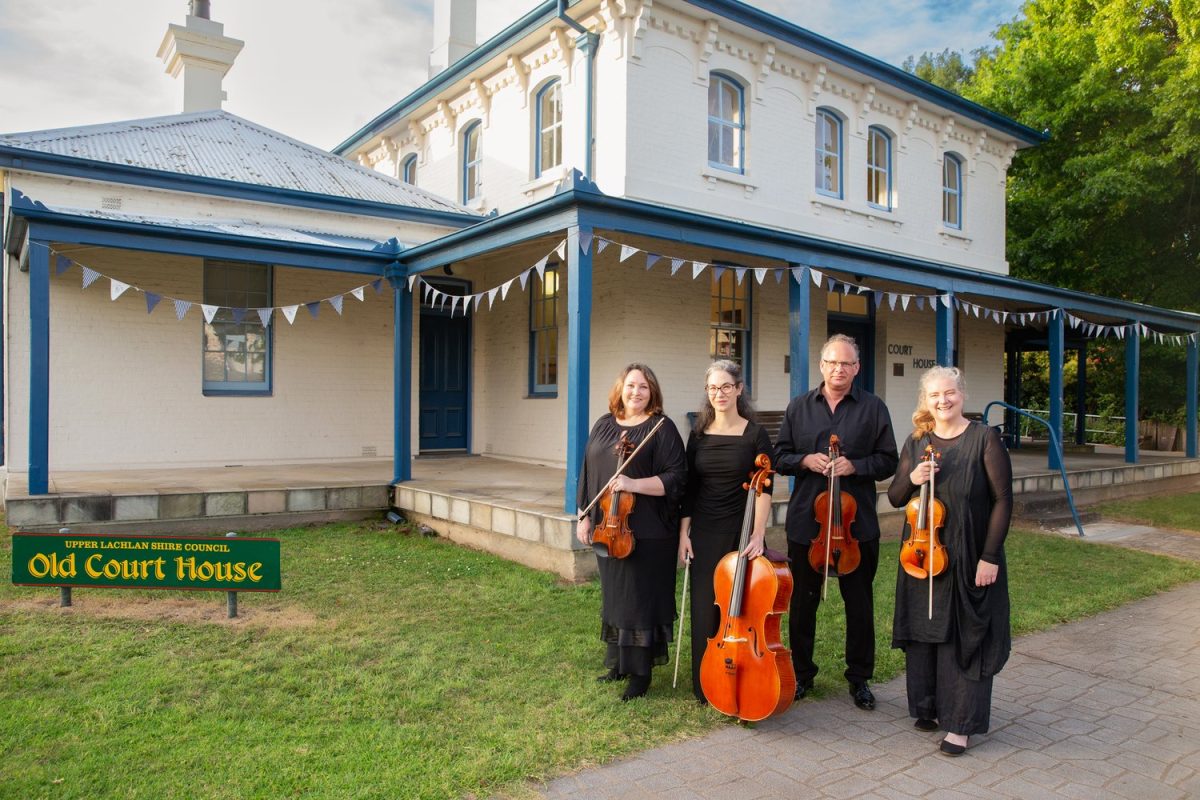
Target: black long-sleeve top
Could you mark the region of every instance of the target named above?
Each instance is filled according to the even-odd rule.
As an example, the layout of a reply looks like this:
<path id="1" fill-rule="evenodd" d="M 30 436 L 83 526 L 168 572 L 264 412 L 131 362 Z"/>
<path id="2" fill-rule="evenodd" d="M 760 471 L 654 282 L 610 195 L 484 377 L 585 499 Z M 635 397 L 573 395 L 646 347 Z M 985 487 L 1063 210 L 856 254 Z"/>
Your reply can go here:
<path id="1" fill-rule="evenodd" d="M 803 457 L 816 452 L 828 453 L 830 435 L 838 435 L 841 453 L 854 465 L 855 473 L 839 479 L 841 490 L 850 493 L 857 505 L 857 513 L 850 532 L 856 540 L 865 541 L 877 540 L 880 535 L 876 506 L 876 483 L 894 476 L 898 460 L 897 448 L 888 409 L 878 397 L 855 386 L 838 404 L 832 412 L 822 392 L 823 385 L 793 399 L 786 410 L 776 447 L 775 469 L 782 475 L 794 475 L 796 479 L 789 503 L 785 526 L 788 540 L 802 545 L 810 543 L 819 532 L 820 526 L 813 512 L 814 499 L 827 488 L 827 478 L 802 467 Z"/>

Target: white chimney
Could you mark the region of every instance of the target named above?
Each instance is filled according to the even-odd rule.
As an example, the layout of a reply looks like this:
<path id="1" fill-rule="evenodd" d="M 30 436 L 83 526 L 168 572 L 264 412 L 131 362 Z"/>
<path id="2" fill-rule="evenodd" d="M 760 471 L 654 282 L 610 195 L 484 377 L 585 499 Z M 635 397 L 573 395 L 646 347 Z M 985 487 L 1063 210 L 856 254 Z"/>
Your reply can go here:
<path id="1" fill-rule="evenodd" d="M 429 77 L 432 77 L 450 66 L 475 49 L 476 45 L 476 0 L 434 0 L 433 35 L 434 46 L 430 53 L 429 62 Z"/>
<path id="2" fill-rule="evenodd" d="M 222 88 L 223 80 L 243 46 L 243 41 L 223 36 L 223 25 L 208 19 L 208 0 L 194 0 L 191 13 L 187 16 L 185 25 L 170 24 L 157 53 L 163 61 L 169 74 L 177 79 L 182 72 L 184 87 L 183 112 L 219 110 L 226 95 Z"/>

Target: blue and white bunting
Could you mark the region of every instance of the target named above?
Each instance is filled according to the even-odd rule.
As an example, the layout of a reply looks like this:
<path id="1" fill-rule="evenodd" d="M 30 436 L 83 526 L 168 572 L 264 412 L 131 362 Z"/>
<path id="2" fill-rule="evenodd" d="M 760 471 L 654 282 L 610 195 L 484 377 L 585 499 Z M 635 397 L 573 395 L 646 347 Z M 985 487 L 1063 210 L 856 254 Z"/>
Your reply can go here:
<path id="1" fill-rule="evenodd" d="M 202 312 L 204 318 L 207 323 L 211 324 L 219 307 L 215 305 L 201 304 Z"/>
<path id="2" fill-rule="evenodd" d="M 176 315 L 178 320 L 182 320 L 190 309 L 192 305 L 192 303 L 188 301 L 174 298 L 173 303 Z"/>
<path id="3" fill-rule="evenodd" d="M 110 300 L 114 301 L 119 298 L 122 294 L 130 288 L 130 284 L 125 283 L 116 279 L 110 278 Z"/>
<path id="4" fill-rule="evenodd" d="M 161 295 L 148 291 L 144 292 L 147 308 L 147 314 L 151 314 L 157 305 L 162 299 Z"/>
<path id="5" fill-rule="evenodd" d="M 332 297 L 328 298 L 329 303 L 331 304 L 335 311 L 339 316 L 342 314 L 343 304 L 343 295 L 337 295 Z"/>
<path id="6" fill-rule="evenodd" d="M 101 273 L 86 266 L 82 266 L 82 287 L 86 289 L 101 277 Z"/>

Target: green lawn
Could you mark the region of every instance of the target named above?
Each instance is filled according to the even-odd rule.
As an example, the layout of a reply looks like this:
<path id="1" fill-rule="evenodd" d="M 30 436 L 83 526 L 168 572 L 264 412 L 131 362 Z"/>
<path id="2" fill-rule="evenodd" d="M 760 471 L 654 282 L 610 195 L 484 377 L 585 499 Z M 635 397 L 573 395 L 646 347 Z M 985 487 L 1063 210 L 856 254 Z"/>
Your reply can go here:
<path id="1" fill-rule="evenodd" d="M 57 609 L 57 590 L 0 586 L 0 798 L 423 798 L 521 794 L 529 779 L 542 779 L 730 723 L 691 701 L 684 656 L 680 688 L 671 690 L 671 668 L 658 669 L 649 698 L 622 705 L 619 685 L 599 685 L 598 586 L 575 586 L 491 556 L 373 522 L 281 531 L 284 591 L 273 595 L 240 594 L 241 621 L 225 621 L 223 594 L 76 589 L 74 610 Z M 1008 544 L 1015 630 L 1027 632 L 1200 578 L 1200 565 L 1044 535 L 1014 533 Z M 888 647 L 897 544 L 884 544 L 877 594 L 879 682 L 898 674 L 903 659 Z M 841 692 L 841 604 L 835 589 L 821 612 L 818 693 Z M 11 541 L 6 535 L 0 545 L 0 569 L 10 573 Z"/>
<path id="2" fill-rule="evenodd" d="M 1103 504 L 1097 508 L 1105 517 L 1159 527 L 1171 528 L 1194 531 L 1200 531 L 1200 493 L 1156 497 L 1142 500 L 1119 501 Z"/>

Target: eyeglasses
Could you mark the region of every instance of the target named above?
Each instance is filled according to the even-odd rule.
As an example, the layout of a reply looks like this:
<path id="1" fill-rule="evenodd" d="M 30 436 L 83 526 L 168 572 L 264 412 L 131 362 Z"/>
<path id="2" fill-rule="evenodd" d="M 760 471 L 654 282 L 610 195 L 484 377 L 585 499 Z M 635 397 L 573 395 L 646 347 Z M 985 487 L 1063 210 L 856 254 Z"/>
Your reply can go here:
<path id="1" fill-rule="evenodd" d="M 731 394 L 736 387 L 736 384 L 730 383 L 726 383 L 719 386 L 707 385 L 704 387 L 707 395 L 714 396 L 718 393 L 725 396 Z"/>
<path id="2" fill-rule="evenodd" d="M 859 363 L 856 361 L 852 362 L 821 359 L 822 365 L 831 370 L 839 367 L 845 371 L 849 371 Z"/>

